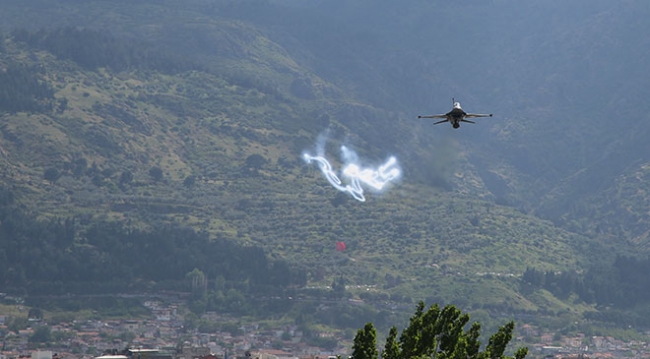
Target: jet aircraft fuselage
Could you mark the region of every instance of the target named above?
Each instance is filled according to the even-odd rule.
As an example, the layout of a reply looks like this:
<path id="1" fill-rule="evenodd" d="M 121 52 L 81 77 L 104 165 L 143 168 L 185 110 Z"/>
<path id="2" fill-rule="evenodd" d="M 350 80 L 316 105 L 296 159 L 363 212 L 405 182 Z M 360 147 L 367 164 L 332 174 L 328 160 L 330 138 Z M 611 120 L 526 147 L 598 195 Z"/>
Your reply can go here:
<path id="1" fill-rule="evenodd" d="M 445 122 L 450 122 L 453 128 L 456 129 L 460 127 L 460 122 L 475 123 L 474 121 L 470 121 L 465 118 L 490 117 L 494 114 L 478 114 L 466 113 L 462 108 L 460 103 L 452 99 L 453 105 L 453 109 L 445 114 L 437 115 L 422 116 L 418 116 L 418 118 L 444 118 L 444 120 L 433 123 L 435 124 L 433 125 Z"/>

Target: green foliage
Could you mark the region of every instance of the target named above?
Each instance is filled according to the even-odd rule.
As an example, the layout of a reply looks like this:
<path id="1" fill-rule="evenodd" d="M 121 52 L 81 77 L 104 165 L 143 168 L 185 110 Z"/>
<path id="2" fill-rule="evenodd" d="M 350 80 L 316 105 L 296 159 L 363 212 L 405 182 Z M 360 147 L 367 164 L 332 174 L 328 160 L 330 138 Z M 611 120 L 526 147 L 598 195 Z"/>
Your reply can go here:
<path id="1" fill-rule="evenodd" d="M 352 359 L 378 359 L 378 353 L 376 343 L 376 331 L 372 323 L 367 323 L 363 329 L 359 329 L 354 339 L 354 342 L 352 350 Z"/>
<path id="2" fill-rule="evenodd" d="M 162 180 L 164 175 L 163 171 L 160 167 L 154 166 L 149 169 L 149 174 L 151 178 L 154 182 L 158 182 Z"/>
<path id="3" fill-rule="evenodd" d="M 31 319 L 35 319 L 39 320 L 43 319 L 43 311 L 38 308 L 31 308 L 28 313 L 28 318 Z"/>
<path id="4" fill-rule="evenodd" d="M 0 72 L 0 113 L 5 112 L 13 113 L 22 111 L 41 112 L 46 112 L 52 109 L 53 97 L 54 92 L 50 85 L 43 78 L 43 74 L 40 70 L 16 63 L 11 62 L 7 65 L 3 65 Z M 18 137 L 14 137 L 3 128 L 1 133 L 10 140 L 15 142 L 20 141 Z"/>
<path id="5" fill-rule="evenodd" d="M 14 290 L 26 290 L 30 293 L 105 293 L 113 291 L 122 291 L 140 281 L 182 281 L 188 272 L 197 273 L 185 287 L 192 287 L 197 291 L 207 285 L 204 275 L 202 280 L 196 276 L 204 273 L 194 266 L 202 267 L 210 278 L 218 276 L 237 283 L 249 280 L 252 291 L 272 291 L 294 284 L 300 284 L 300 275 L 292 274 L 293 269 L 280 261 L 270 261 L 259 248 L 241 246 L 226 240 L 212 240 L 205 234 L 183 227 L 164 227 L 150 231 L 129 229 L 117 222 L 93 221 L 81 234 L 76 231 L 74 219 L 40 221 L 11 207 L 3 206 L 0 210 L 0 239 L 5 257 L 0 266 L 1 280 Z M 73 241 L 77 234 L 85 239 L 78 242 Z M 161 268 L 157 263 L 168 263 Z"/>
<path id="6" fill-rule="evenodd" d="M 394 340 L 397 336 L 397 329 L 392 327 L 386 341 L 382 359 L 411 358 L 503 358 L 510 358 L 505 355 L 506 348 L 511 339 L 514 328 L 514 322 L 510 322 L 499 328 L 498 332 L 492 335 L 485 349 L 480 352 L 480 323 L 474 322 L 466 332 L 464 329 L 469 320 L 469 314 L 464 314 L 452 305 L 448 305 L 441 309 L 437 304 L 433 305 L 426 310 L 423 302 L 419 302 L 407 328 L 403 330 L 398 343 Z M 359 331 L 355 340 L 355 348 L 364 348 L 364 344 L 374 340 L 374 329 L 371 322 L 364 329 Z M 527 348 L 518 348 L 513 358 L 524 358 L 528 352 Z M 369 354 L 360 354 L 359 358 L 370 358 Z M 367 335 L 372 330 L 372 335 Z M 353 359 L 358 357 L 353 354 Z"/>
<path id="7" fill-rule="evenodd" d="M 397 340 L 397 328 L 394 326 L 392 326 L 388 336 L 385 343 L 384 349 L 381 354 L 381 359 L 400 359 L 400 348 L 399 343 Z"/>
<path id="8" fill-rule="evenodd" d="M 345 293 L 346 287 L 346 282 L 345 278 L 341 275 L 338 279 L 333 280 L 331 287 L 334 292 L 335 293 L 340 296 L 341 296 Z"/>
<path id="9" fill-rule="evenodd" d="M 9 317 L 6 324 L 8 330 L 16 334 L 18 334 L 20 330 L 26 329 L 29 325 L 27 317 Z"/>
<path id="10" fill-rule="evenodd" d="M 255 170 L 258 170 L 262 168 L 262 167 L 267 161 L 262 155 L 258 154 L 253 154 L 247 157 L 245 162 L 247 167 L 249 167 Z"/>
<path id="11" fill-rule="evenodd" d="M 463 314 L 453 306 L 446 306 L 441 311 L 437 304 L 432 306 L 424 313 L 424 303 L 420 302 L 416 309 L 416 313 L 411 318 L 409 325 L 404 331 L 400 337 L 401 356 L 404 358 L 426 356 L 430 356 L 438 351 L 445 352 L 449 352 L 453 351 L 465 325 L 469 320 L 469 314 Z"/>
<path id="12" fill-rule="evenodd" d="M 194 268 L 223 281 L 197 296 L 193 309 L 198 313 L 211 308 L 249 312 L 265 306 L 241 302 L 254 287 L 266 291 L 308 283 L 337 289 L 318 294 L 327 300 L 361 296 L 369 303 L 406 304 L 422 298 L 484 308 L 484 312 L 552 315 L 567 305 L 580 315 L 571 299 L 577 292 L 584 303 L 616 304 L 615 311 L 600 310 L 588 318 L 627 321 L 635 316 L 621 308 L 646 305 L 645 281 L 619 261 L 598 270 L 587 263 L 614 253 L 647 250 L 647 131 L 647 74 L 643 51 L 646 8 L 631 2 L 620 7 L 604 2 L 591 6 L 575 22 L 571 11 L 557 14 L 552 5 L 513 3 L 444 6 L 420 1 L 405 6 L 371 1 L 302 4 L 296 9 L 288 2 L 188 2 L 133 2 L 117 7 L 96 3 L 43 2 L 37 13 L 6 3 L 1 15 L 5 26 L 16 30 L 1 41 L 0 97 L 3 185 L 16 191 L 0 196 L 0 202 L 18 203 L 26 212 L 3 213 L 0 277 L 10 289 L 44 293 L 123 291 L 120 277 L 153 289 L 190 287 L 183 275 Z M 299 153 L 314 148 L 317 135 L 327 128 L 333 142 L 324 148 L 336 159 L 339 141 L 350 141 L 362 158 L 377 159 L 396 152 L 406 172 L 404 180 L 384 195 L 371 194 L 363 205 L 327 185 L 314 166 L 304 165 Z M 413 123 L 414 112 L 445 106 L 450 96 L 440 83 L 458 83 L 477 90 L 471 104 L 500 112 L 498 123 L 467 128 L 451 139 L 426 123 Z M 358 325 L 372 316 L 378 327 L 390 325 L 390 316 L 366 309 L 334 307 L 312 316 L 333 325 Z M 452 19 L 460 8 L 470 26 L 459 32 L 427 18 Z M 214 255 L 222 263 L 215 265 L 205 257 L 220 252 L 219 242 L 250 245 L 255 254 L 239 248 Z M 518 286 L 527 265 L 545 274 L 541 282 Z M 367 285 L 377 292 L 343 291 L 336 278 L 344 278 L 348 285 Z M 543 44 L 535 51 L 551 55 L 531 73 L 536 54 L 528 43 Z M 330 243 L 343 238 L 349 245 L 349 251 L 335 254 Z M 548 299 L 524 295 L 530 287 L 547 289 Z M 275 302 L 263 309 L 275 314 L 286 308 Z M 456 57 L 469 46 L 480 56 Z M 619 40 L 637 34 L 635 47 Z M 254 263 L 261 258 L 259 267 L 247 270 L 240 263 Z M 125 260 L 137 252 L 138 261 Z M 27 30 L 36 24 L 46 29 Z"/>
<path id="13" fill-rule="evenodd" d="M 58 343 L 56 342 L 61 342 L 74 339 L 76 336 L 75 332 L 69 331 L 53 331 L 55 332 L 51 332 L 51 342 Z"/>
<path id="14" fill-rule="evenodd" d="M 618 255 L 608 266 L 602 262 L 592 266 L 586 272 L 579 274 L 574 271 L 565 271 L 557 273 L 552 271 L 541 272 L 533 268 L 527 268 L 522 277 L 522 284 L 527 284 L 539 288 L 544 288 L 559 298 L 566 298 L 572 294 L 576 294 L 587 303 L 593 303 L 603 306 L 613 306 L 619 309 L 626 308 L 633 308 L 647 304 L 647 298 L 649 294 L 645 289 L 650 286 L 647 275 L 650 265 L 650 258 L 641 259 L 634 257 L 622 256 Z M 627 315 L 622 315 L 615 320 L 618 324 L 625 323 Z M 588 315 L 593 317 L 593 313 Z"/>
<path id="15" fill-rule="evenodd" d="M 121 173 L 119 181 L 119 185 L 121 186 L 125 186 L 129 184 L 133 181 L 134 177 L 133 173 L 130 171 L 129 170 L 125 170 L 125 171 Z"/>
<path id="16" fill-rule="evenodd" d="M 50 327 L 46 325 L 43 325 L 36 327 L 33 334 L 28 339 L 30 343 L 46 343 L 52 340 L 52 335 Z"/>
<path id="17" fill-rule="evenodd" d="M 184 186 L 189 188 L 193 187 L 196 183 L 196 176 L 192 175 L 189 175 L 184 179 L 183 184 Z"/>
<path id="18" fill-rule="evenodd" d="M 49 168 L 45 170 L 43 177 L 46 180 L 52 183 L 56 182 L 61 176 L 61 173 L 55 168 Z"/>
<path id="19" fill-rule="evenodd" d="M 16 41 L 22 42 L 30 46 L 46 50 L 61 58 L 73 60 L 84 68 L 95 70 L 100 67 L 108 67 L 117 72 L 138 69 L 149 69 L 172 73 L 188 70 L 197 67 L 186 60 L 176 59 L 170 54 L 166 54 L 146 44 L 118 39 L 105 32 L 86 28 L 66 27 L 53 30 L 42 30 L 35 32 L 19 29 L 12 32 L 11 36 Z"/>

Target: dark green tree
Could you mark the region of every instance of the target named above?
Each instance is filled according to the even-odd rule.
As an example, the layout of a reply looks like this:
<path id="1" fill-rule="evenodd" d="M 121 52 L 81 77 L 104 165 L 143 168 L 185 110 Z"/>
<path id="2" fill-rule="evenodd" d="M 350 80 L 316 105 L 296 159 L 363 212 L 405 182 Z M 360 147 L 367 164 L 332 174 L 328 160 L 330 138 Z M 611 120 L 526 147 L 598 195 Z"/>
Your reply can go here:
<path id="1" fill-rule="evenodd" d="M 333 291 L 338 294 L 342 294 L 345 292 L 346 286 L 346 281 L 342 274 L 338 279 L 334 279 L 331 286 Z"/>
<path id="2" fill-rule="evenodd" d="M 43 319 L 43 313 L 41 309 L 35 308 L 31 308 L 28 313 L 28 318 L 32 319 L 36 319 L 39 320 Z"/>
<path id="3" fill-rule="evenodd" d="M 409 326 L 401 333 L 400 339 L 401 353 L 414 353 L 417 345 L 420 340 L 420 335 L 419 331 L 423 326 L 422 322 L 422 318 L 424 311 L 425 306 L 424 302 L 419 302 L 417 306 L 414 315 L 410 319 Z M 430 310 L 434 309 L 432 307 Z"/>
<path id="4" fill-rule="evenodd" d="M 8 320 L 6 324 L 8 330 L 17 334 L 19 334 L 19 331 L 28 327 L 28 321 L 27 317 L 13 317 Z"/>
<path id="5" fill-rule="evenodd" d="M 38 112 L 49 111 L 52 107 L 52 103 L 54 100 L 52 88 L 44 81 L 42 72 L 37 68 L 32 68 L 9 61 L 4 63 L 0 76 L 0 112 L 6 112 L 13 113 L 21 111 Z M 8 140 L 18 145 L 22 144 L 22 140 L 17 136 L 7 131 L 4 135 Z"/>
<path id="6" fill-rule="evenodd" d="M 78 178 L 80 178 L 86 171 L 88 167 L 88 162 L 85 158 L 81 157 L 76 159 L 70 163 L 70 167 L 72 172 L 73 177 Z"/>
<path id="7" fill-rule="evenodd" d="M 48 326 L 45 325 L 37 327 L 34 331 L 34 333 L 27 339 L 31 343 L 45 343 L 50 341 L 51 339 L 51 330 Z"/>
<path id="8" fill-rule="evenodd" d="M 397 330 L 394 326 L 387 337 L 382 359 L 446 358 L 505 359 L 524 359 L 528 352 L 528 348 L 519 348 L 515 353 L 514 357 L 508 357 L 504 354 L 507 346 L 511 339 L 514 328 L 514 322 L 510 322 L 499 328 L 498 332 L 491 336 L 484 351 L 480 351 L 480 323 L 476 322 L 472 323 L 468 330 L 464 329 L 469 321 L 469 314 L 463 313 L 452 305 L 448 305 L 441 309 L 436 303 L 426 310 L 423 302 L 418 302 L 414 315 L 410 318 L 409 325 L 404 330 L 396 343 Z M 354 341 L 353 358 L 371 358 L 367 348 L 370 344 L 370 336 L 366 334 L 370 329 L 375 330 L 369 322 L 364 329 L 359 331 Z M 374 341 L 374 331 L 371 339 Z"/>
<path id="9" fill-rule="evenodd" d="M 378 353 L 376 345 L 376 331 L 372 323 L 367 323 L 363 329 L 359 329 L 354 339 L 352 357 L 354 359 L 378 359 Z"/>
<path id="10" fill-rule="evenodd" d="M 247 174 L 253 175 L 257 175 L 259 170 L 268 162 L 262 155 L 254 154 L 247 157 L 245 161 L 245 164 L 243 168 L 243 172 Z"/>
<path id="11" fill-rule="evenodd" d="M 163 178 L 163 170 L 159 167 L 155 166 L 151 168 L 150 167 L 149 173 L 150 177 L 156 182 L 158 182 L 162 180 Z"/>
<path id="12" fill-rule="evenodd" d="M 381 355 L 381 359 L 399 359 L 400 351 L 399 344 L 397 341 L 397 328 L 395 326 L 391 327 L 391 328 L 384 347 L 384 350 Z"/>
<path id="13" fill-rule="evenodd" d="M 196 183 L 196 176 L 192 175 L 190 175 L 186 177 L 183 182 L 183 185 L 188 188 L 193 187 Z"/>
<path id="14" fill-rule="evenodd" d="M 119 181 L 119 186 L 123 189 L 126 185 L 130 185 L 133 181 L 134 179 L 134 175 L 131 171 L 127 170 L 126 170 L 121 173 Z"/>
<path id="15" fill-rule="evenodd" d="M 514 329 L 514 322 L 511 321 L 504 326 L 500 327 L 497 333 L 494 334 L 489 340 L 488 345 L 485 350 L 484 354 L 481 358 L 506 358 L 504 355 L 507 345 L 512 338 L 512 333 Z M 519 359 L 526 357 L 528 351 L 527 348 L 519 348 L 516 352 L 514 358 Z"/>
<path id="16" fill-rule="evenodd" d="M 247 166 L 251 168 L 256 170 L 261 169 L 261 168 L 267 161 L 262 155 L 258 154 L 254 154 L 247 157 L 245 162 Z"/>
<path id="17" fill-rule="evenodd" d="M 61 173 L 55 168 L 49 168 L 45 170 L 44 175 L 44 179 L 52 183 L 56 182 L 61 176 Z"/>

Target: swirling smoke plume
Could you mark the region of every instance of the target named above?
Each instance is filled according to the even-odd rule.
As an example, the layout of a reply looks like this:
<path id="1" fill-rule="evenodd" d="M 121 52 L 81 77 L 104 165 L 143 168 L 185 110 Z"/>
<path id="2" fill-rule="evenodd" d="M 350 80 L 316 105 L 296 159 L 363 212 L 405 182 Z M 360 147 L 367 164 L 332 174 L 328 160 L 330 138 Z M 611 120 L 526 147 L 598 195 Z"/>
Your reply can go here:
<path id="1" fill-rule="evenodd" d="M 302 157 L 308 164 L 313 163 L 317 163 L 322 173 L 328 181 L 335 189 L 348 194 L 360 202 L 365 202 L 364 187 L 369 187 L 372 191 L 381 192 L 386 189 L 388 184 L 397 180 L 401 177 L 402 172 L 397 160 L 394 156 L 389 157 L 384 163 L 378 166 L 366 165 L 360 161 L 357 154 L 351 149 L 345 146 L 340 146 L 341 154 L 342 164 L 341 178 L 336 172 L 326 157 L 324 152 L 324 144 L 326 140 L 325 136 L 320 136 L 317 145 L 317 155 L 312 155 L 307 152 L 303 153 Z M 345 179 L 347 184 L 340 178 Z"/>

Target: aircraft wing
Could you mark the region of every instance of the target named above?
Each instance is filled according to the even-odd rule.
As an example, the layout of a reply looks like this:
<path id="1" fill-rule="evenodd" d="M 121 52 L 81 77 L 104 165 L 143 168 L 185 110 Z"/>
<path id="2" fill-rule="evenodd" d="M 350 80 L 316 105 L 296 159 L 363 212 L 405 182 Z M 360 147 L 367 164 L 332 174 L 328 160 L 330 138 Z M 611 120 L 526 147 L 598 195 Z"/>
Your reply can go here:
<path id="1" fill-rule="evenodd" d="M 439 115 L 434 115 L 422 116 L 418 116 L 418 118 L 447 118 L 447 115 L 443 114 Z"/>
<path id="2" fill-rule="evenodd" d="M 465 117 L 468 118 L 486 117 L 491 117 L 494 115 L 492 114 L 466 114 Z"/>

